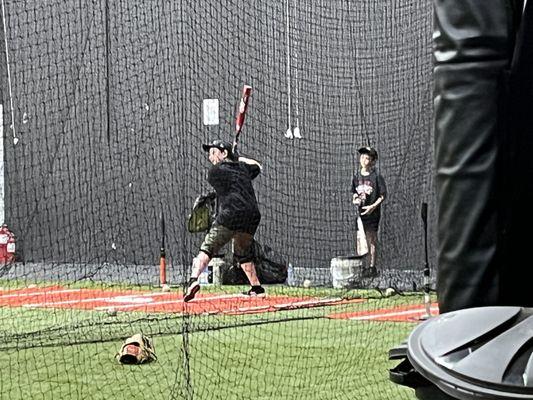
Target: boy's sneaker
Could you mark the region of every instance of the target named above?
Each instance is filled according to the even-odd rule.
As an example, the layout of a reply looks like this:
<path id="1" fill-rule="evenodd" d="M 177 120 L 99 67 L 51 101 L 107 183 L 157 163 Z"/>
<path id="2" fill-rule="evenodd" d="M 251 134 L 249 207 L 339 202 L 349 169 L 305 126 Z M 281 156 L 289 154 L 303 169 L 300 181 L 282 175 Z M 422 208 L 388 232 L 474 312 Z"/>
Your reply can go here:
<path id="1" fill-rule="evenodd" d="M 244 295 L 249 296 L 260 296 L 262 297 L 266 295 L 265 290 L 262 286 L 253 286 L 247 291 L 243 292 Z"/>
<path id="2" fill-rule="evenodd" d="M 183 300 L 184 302 L 188 302 L 192 300 L 200 289 L 200 285 L 197 279 L 193 279 L 191 278 L 185 295 L 184 296 Z"/>

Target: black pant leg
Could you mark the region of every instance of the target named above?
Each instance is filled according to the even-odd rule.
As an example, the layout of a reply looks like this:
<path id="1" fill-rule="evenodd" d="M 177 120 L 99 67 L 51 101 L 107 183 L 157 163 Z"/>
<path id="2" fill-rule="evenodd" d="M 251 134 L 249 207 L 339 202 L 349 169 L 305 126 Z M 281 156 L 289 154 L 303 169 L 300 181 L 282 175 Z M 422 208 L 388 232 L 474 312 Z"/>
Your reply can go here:
<path id="1" fill-rule="evenodd" d="M 500 84 L 503 71 L 509 66 L 514 42 L 512 9 L 508 0 L 434 0 L 435 21 L 434 30 L 434 111 L 436 186 L 438 222 L 437 230 L 438 242 L 437 290 L 440 308 L 442 312 L 471 307 L 497 304 L 499 300 L 499 266 L 496 258 L 497 246 L 497 205 L 495 189 L 497 160 L 497 140 L 500 123 L 499 106 L 502 89 Z"/>

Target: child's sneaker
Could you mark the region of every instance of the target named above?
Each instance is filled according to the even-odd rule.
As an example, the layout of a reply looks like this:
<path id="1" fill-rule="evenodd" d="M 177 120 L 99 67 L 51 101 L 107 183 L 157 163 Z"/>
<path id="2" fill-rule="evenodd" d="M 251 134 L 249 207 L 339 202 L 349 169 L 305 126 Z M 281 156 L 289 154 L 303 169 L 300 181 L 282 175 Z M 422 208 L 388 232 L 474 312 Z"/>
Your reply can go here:
<path id="1" fill-rule="evenodd" d="M 262 286 L 253 286 L 247 291 L 243 292 L 244 295 L 251 296 L 264 296 L 266 295 L 265 290 Z"/>
<path id="2" fill-rule="evenodd" d="M 191 278 L 185 295 L 184 296 L 183 300 L 184 302 L 188 302 L 192 300 L 200 289 L 200 285 L 197 279 L 195 279 Z"/>

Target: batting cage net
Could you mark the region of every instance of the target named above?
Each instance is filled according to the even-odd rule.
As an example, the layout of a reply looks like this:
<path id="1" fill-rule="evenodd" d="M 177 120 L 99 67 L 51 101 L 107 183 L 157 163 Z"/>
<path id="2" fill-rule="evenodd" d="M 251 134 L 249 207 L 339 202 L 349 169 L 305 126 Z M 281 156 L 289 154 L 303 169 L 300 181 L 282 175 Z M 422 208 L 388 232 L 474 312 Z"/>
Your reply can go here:
<path id="1" fill-rule="evenodd" d="M 432 282 L 434 260 L 432 154 L 431 5 L 426 1 L 377 0 L 189 1 L 64 0 L 30 1 L 1 0 L 0 61 L 1 134 L 0 229 L 0 399 L 255 399 L 412 399 L 414 394 L 388 380 L 388 349 L 402 342 L 417 322 L 434 312 Z M 191 302 L 183 302 L 193 265 L 218 206 L 211 182 L 217 179 L 203 145 L 218 139 L 234 144 L 244 85 L 252 87 L 237 147 L 240 156 L 257 160 L 263 167 L 252 183 L 261 217 L 252 247 L 257 273 L 267 296 L 242 295 L 251 287 L 239 263 L 248 261 L 235 241 L 217 250 L 199 281 L 200 290 Z M 378 152 L 376 167 L 387 187 L 379 224 L 376 270 L 368 272 L 370 256 L 356 254 L 357 208 L 353 203 L 352 180 L 359 167 L 359 147 L 372 147 Z M 140 344 L 123 341 L 135 335 L 150 338 L 156 357 L 138 357 Z M 429 204 L 429 224 L 421 218 L 422 203 Z M 246 224 L 256 221 L 236 212 Z"/>

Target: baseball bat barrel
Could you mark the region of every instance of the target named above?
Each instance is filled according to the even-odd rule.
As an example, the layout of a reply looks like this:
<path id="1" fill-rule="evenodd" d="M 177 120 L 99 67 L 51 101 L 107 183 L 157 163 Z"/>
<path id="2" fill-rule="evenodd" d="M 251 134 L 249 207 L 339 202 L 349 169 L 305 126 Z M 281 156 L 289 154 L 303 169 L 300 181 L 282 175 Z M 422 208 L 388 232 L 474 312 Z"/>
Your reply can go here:
<path id="1" fill-rule="evenodd" d="M 238 111 L 236 119 L 236 130 L 235 137 L 233 145 L 233 151 L 237 145 L 242 128 L 244 124 L 245 117 L 249 102 L 249 99 L 252 91 L 252 87 L 248 85 L 244 85 L 242 92 L 241 99 L 240 99 Z"/>

